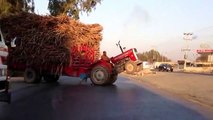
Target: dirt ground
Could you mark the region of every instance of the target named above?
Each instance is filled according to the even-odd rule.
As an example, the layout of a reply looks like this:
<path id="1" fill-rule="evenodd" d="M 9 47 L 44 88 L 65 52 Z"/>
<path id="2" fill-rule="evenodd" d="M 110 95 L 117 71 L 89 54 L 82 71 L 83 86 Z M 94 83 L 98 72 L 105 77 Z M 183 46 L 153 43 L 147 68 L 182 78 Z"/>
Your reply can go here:
<path id="1" fill-rule="evenodd" d="M 193 73 L 200 73 L 209 74 L 213 74 L 213 67 L 186 67 L 184 71 L 186 72 Z"/>
<path id="2" fill-rule="evenodd" d="M 141 76 L 142 75 L 128 75 L 124 73 L 122 75 L 129 77 L 131 77 L 137 80 L 141 81 L 141 83 L 145 83 L 149 85 L 151 85 L 157 88 L 168 92 L 175 95 L 179 95 L 178 96 L 193 102 L 210 108 L 213 109 L 213 74 L 204 74 L 176 72 L 171 73 L 165 72 L 158 72 L 154 73 L 144 74 Z"/>

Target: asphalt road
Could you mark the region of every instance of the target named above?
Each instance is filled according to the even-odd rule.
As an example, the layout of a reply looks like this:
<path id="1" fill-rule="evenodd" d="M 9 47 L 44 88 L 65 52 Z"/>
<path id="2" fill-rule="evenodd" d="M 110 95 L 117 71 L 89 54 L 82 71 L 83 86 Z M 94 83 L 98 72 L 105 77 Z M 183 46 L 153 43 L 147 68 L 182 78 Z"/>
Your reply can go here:
<path id="1" fill-rule="evenodd" d="M 206 111 L 194 105 L 181 100 L 177 100 L 173 97 L 166 96 L 152 89 L 153 90 L 148 89 L 136 81 L 129 80 L 123 77 L 119 77 L 115 84 L 107 87 L 95 86 L 90 85 L 90 82 L 79 84 L 79 79 L 75 78 L 65 77 L 61 77 L 58 83 L 52 84 L 47 84 L 43 83 L 36 85 L 32 85 L 26 84 L 21 81 L 12 82 L 12 104 L 0 103 L 0 120 L 208 120 L 212 119 L 213 114 L 204 112 Z"/>

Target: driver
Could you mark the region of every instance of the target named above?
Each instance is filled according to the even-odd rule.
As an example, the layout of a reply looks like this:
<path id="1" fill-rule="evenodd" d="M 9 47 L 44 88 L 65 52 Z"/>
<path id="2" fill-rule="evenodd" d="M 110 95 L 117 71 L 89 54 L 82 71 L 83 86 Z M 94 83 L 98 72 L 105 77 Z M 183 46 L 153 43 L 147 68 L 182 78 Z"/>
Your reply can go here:
<path id="1" fill-rule="evenodd" d="M 107 55 L 106 51 L 103 51 L 103 54 L 101 56 L 101 60 L 106 60 L 104 61 L 110 62 L 110 60 L 108 56 Z"/>

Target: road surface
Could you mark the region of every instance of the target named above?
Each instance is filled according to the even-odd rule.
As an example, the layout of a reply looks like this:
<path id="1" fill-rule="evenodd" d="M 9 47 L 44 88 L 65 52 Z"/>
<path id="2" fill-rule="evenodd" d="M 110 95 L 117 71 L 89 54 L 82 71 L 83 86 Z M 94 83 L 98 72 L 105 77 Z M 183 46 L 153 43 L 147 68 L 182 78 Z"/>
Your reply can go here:
<path id="1" fill-rule="evenodd" d="M 90 82 L 81 84 L 79 84 L 79 79 L 75 78 L 65 77 L 61 77 L 58 83 L 50 84 L 41 83 L 36 85 L 26 84 L 21 80 L 12 83 L 12 104 L 0 103 L 0 120 L 211 120 L 213 117 L 212 113 L 193 104 L 181 100 L 177 100 L 173 97 L 166 96 L 152 89 L 148 89 L 139 82 L 130 80 L 124 77 L 120 76 L 114 85 L 106 87 L 96 86 L 92 86 Z"/>

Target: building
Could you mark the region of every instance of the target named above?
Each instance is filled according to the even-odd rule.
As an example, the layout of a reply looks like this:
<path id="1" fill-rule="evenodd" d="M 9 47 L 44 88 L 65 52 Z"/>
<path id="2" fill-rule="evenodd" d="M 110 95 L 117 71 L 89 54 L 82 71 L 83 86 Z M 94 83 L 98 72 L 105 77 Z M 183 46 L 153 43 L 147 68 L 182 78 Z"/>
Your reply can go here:
<path id="1" fill-rule="evenodd" d="M 208 57 L 207 61 L 208 62 L 213 62 L 213 49 L 199 49 L 201 50 L 197 50 L 197 53 L 201 55 L 207 55 L 208 56 L 207 59 Z"/>

